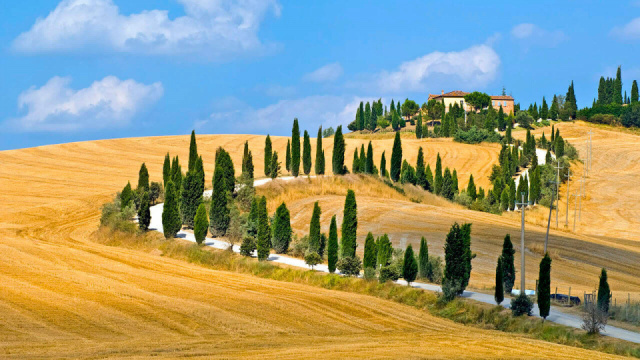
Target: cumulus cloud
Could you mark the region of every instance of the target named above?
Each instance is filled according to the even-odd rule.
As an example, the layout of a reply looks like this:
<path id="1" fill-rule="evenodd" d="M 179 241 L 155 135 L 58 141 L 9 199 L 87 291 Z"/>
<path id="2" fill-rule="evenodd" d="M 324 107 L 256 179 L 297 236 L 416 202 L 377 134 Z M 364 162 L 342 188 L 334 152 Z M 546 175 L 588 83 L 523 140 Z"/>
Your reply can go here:
<path id="1" fill-rule="evenodd" d="M 343 69 L 339 62 L 335 62 L 321 67 L 310 73 L 306 74 L 302 79 L 306 81 L 317 82 L 331 82 L 337 80 L 343 73 Z"/>
<path id="2" fill-rule="evenodd" d="M 167 10 L 149 10 L 134 14 L 124 15 L 112 0 L 63 0 L 46 18 L 38 18 L 30 30 L 19 35 L 13 42 L 13 48 L 18 51 L 28 53 L 68 52 L 83 51 L 173 55 L 180 54 L 196 54 L 209 59 L 221 59 L 251 52 L 261 52 L 269 50 L 269 46 L 262 43 L 257 35 L 260 25 L 267 14 L 272 13 L 279 17 L 280 7 L 276 0 L 178 0 L 184 7 L 185 15 L 170 20 Z"/>
<path id="3" fill-rule="evenodd" d="M 522 23 L 513 27 L 511 31 L 512 37 L 518 40 L 526 40 L 526 45 L 532 45 L 549 47 L 553 47 L 568 39 L 568 38 L 561 30 L 550 31 L 543 29 L 536 25 L 531 23 Z"/>
<path id="4" fill-rule="evenodd" d="M 345 126 L 355 118 L 355 111 L 360 101 L 374 101 L 373 97 L 369 98 L 353 96 L 316 95 L 297 99 L 287 99 L 259 108 L 255 108 L 236 99 L 231 100 L 227 98 L 223 100 L 224 106 L 210 115 L 207 119 L 196 122 L 197 127 L 204 130 L 209 129 L 218 133 L 222 132 L 239 133 L 254 133 L 260 131 L 269 132 L 276 135 L 290 135 L 290 127 L 294 118 L 298 118 L 303 129 L 309 130 L 313 133 L 320 125 L 324 127 L 343 125 Z"/>
<path id="5" fill-rule="evenodd" d="M 108 76 L 101 80 L 93 83 L 87 88 L 76 90 L 70 88 L 71 77 L 56 77 L 50 79 L 46 84 L 39 88 L 33 87 L 21 93 L 18 99 L 18 106 L 21 111 L 27 111 L 24 116 L 9 121 L 11 126 L 20 131 L 35 132 L 44 131 L 65 132 L 92 129 L 119 127 L 127 125 L 132 117 L 145 106 L 158 100 L 163 95 L 163 88 L 160 82 L 147 85 L 131 80 L 121 80 L 113 76 Z"/>
<path id="6" fill-rule="evenodd" d="M 615 27 L 611 30 L 610 34 L 615 37 L 621 40 L 636 40 L 640 39 L 640 17 L 639 17 L 632 20 L 628 23 L 623 26 L 619 27 Z"/>
<path id="7" fill-rule="evenodd" d="M 477 45 L 461 51 L 443 52 L 436 51 L 415 59 L 402 63 L 396 71 L 383 71 L 375 76 L 377 86 L 382 92 L 417 91 L 424 91 L 429 88 L 445 84 L 452 86 L 464 85 L 465 88 L 483 86 L 495 79 L 500 63 L 500 57 L 489 45 Z"/>

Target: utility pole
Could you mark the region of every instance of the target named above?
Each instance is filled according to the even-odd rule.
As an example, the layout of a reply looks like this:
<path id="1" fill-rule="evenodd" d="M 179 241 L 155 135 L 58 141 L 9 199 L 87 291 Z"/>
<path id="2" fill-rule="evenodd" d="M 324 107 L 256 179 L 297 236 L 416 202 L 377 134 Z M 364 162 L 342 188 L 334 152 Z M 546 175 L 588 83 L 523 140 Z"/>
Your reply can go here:
<path id="1" fill-rule="evenodd" d="M 552 187 L 552 200 L 550 205 L 550 209 L 549 213 L 547 231 L 544 246 L 544 252 L 547 253 L 548 242 L 549 238 L 550 225 L 552 213 L 552 211 L 554 207 L 555 196 L 555 192 Z M 557 190 L 557 182 L 548 182 L 548 184 L 556 184 L 556 192 Z"/>
<path id="2" fill-rule="evenodd" d="M 571 176 L 571 171 L 569 168 L 567 175 L 566 174 L 567 182 L 567 200 L 566 213 L 566 218 L 565 227 L 569 228 L 568 227 L 568 221 L 569 207 L 570 197 L 569 193 Z"/>
<path id="3" fill-rule="evenodd" d="M 515 203 L 521 208 L 521 294 L 525 294 L 525 245 L 524 241 L 525 237 L 525 206 L 529 206 L 529 202 L 525 202 L 525 193 L 522 191 L 521 196 L 522 201 L 519 203 Z"/>
<path id="4" fill-rule="evenodd" d="M 559 200 L 559 186 L 560 182 L 559 179 L 559 175 L 560 169 L 564 169 L 560 165 L 559 161 L 558 160 L 556 167 L 555 167 L 557 171 L 556 188 L 556 193 L 555 191 L 556 197 L 556 227 L 557 229 L 559 225 L 558 222 Z M 553 208 L 553 203 L 552 206 Z"/>
<path id="5" fill-rule="evenodd" d="M 586 182 L 585 175 L 583 172 L 583 176 L 581 180 L 580 179 L 581 185 L 580 195 L 579 202 L 579 209 L 578 218 L 581 223 L 581 200 L 583 196 L 584 198 L 586 187 L 585 180 Z"/>
<path id="6" fill-rule="evenodd" d="M 574 198 L 574 215 L 573 230 L 575 233 L 576 222 L 577 206 L 578 198 L 580 198 L 583 196 L 580 194 L 574 194 L 572 195 Z"/>

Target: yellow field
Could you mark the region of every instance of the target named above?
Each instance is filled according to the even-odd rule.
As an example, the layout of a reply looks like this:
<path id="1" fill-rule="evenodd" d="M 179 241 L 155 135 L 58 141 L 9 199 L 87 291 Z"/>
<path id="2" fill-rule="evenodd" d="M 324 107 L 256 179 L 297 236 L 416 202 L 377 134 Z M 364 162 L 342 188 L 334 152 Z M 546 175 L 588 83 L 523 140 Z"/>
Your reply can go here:
<path id="1" fill-rule="evenodd" d="M 147 161 L 152 180 L 159 181 L 164 153 L 178 154 L 186 165 L 189 136 L 93 141 L 0 152 L 0 314 L 0 358 L 145 358 L 151 355 L 162 358 L 219 358 L 262 357 L 291 359 L 314 358 L 321 353 L 324 358 L 518 358 L 615 358 L 608 355 L 538 341 L 515 335 L 466 327 L 432 316 L 423 311 L 376 298 L 262 279 L 242 274 L 216 271 L 150 253 L 99 244 L 90 239 L 98 225 L 100 206 L 129 180 L 135 183 L 140 162 Z M 427 236 L 435 253 L 441 252 L 444 231 L 453 220 L 474 222 L 474 251 L 480 255 L 474 263 L 473 283 L 483 283 L 492 265 L 483 258 L 493 257 L 498 240 L 492 237 L 500 228 L 515 231 L 515 221 L 446 205 L 437 207 L 429 204 L 442 200 L 426 198 L 425 204 L 416 204 L 394 195 L 385 198 L 358 196 L 361 235 L 364 229 L 389 232 L 396 244 L 404 238 L 415 243 L 421 234 Z M 460 174 L 486 175 L 499 150 L 494 146 L 465 146 L 446 141 L 406 141 L 405 148 L 410 157 L 416 155 L 418 143 L 427 148 L 427 155 L 440 150 L 445 165 L 458 168 Z M 198 143 L 210 182 L 215 148 L 221 145 L 228 149 L 239 168 L 244 138 L 250 139 L 258 175 L 262 170 L 261 160 L 264 136 L 199 136 Z M 613 290 L 623 280 L 636 291 L 639 287 L 630 276 L 638 273 L 637 264 L 621 261 L 611 275 Z M 289 203 L 298 231 L 310 216 L 309 197 Z M 325 219 L 342 207 L 343 195 L 319 195 Z M 605 246 L 595 242 L 608 253 L 635 254 L 634 244 Z M 593 241 L 566 237 L 567 246 L 588 255 L 584 247 Z M 284 154 L 285 138 L 274 138 L 275 148 Z M 375 149 L 386 148 L 389 155 L 392 141 L 382 141 Z M 346 150 L 349 155 L 359 140 L 349 140 Z M 326 167 L 330 169 L 330 151 Z"/>

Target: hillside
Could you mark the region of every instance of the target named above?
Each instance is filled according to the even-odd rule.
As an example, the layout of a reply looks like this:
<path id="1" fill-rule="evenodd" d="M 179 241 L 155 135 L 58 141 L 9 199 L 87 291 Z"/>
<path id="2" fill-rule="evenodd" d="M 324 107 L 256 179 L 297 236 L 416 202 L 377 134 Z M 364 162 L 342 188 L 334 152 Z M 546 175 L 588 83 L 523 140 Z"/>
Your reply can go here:
<path id="1" fill-rule="evenodd" d="M 415 357 L 428 356 L 478 358 L 555 358 L 614 357 L 533 340 L 524 337 L 467 327 L 434 317 L 413 308 L 370 297 L 257 278 L 247 275 L 212 270 L 150 253 L 99 244 L 90 240 L 98 225 L 100 207 L 129 180 L 135 182 L 140 163 L 147 162 L 153 181 L 158 179 L 166 150 L 186 160 L 189 137 L 171 137 L 126 139 L 74 143 L 0 152 L 0 205 L 1 290 L 0 295 L 0 352 L 3 358 L 136 358 L 151 354 L 164 358 L 182 357 L 216 358 L 268 356 L 278 358 L 314 358 L 320 350 L 326 358 Z M 358 196 L 361 229 L 389 232 L 396 244 L 402 236 L 415 243 L 421 234 L 427 236 L 435 253 L 441 251 L 443 234 L 453 220 L 474 222 L 474 249 L 479 255 L 471 282 L 481 284 L 489 272 L 489 262 L 505 230 L 515 233 L 517 224 L 509 219 L 465 210 L 453 205 L 416 204 L 391 194 L 389 198 Z M 423 141 L 429 155 L 440 150 L 445 165 L 457 167 L 460 173 L 488 173 L 498 148 L 461 145 L 446 141 Z M 225 146 L 239 167 L 244 136 L 198 136 L 199 152 L 203 155 L 209 183 L 215 147 Z M 567 251 L 581 249 L 568 271 L 592 252 L 620 253 L 622 258 L 636 256 L 633 245 L 607 247 L 588 238 L 565 237 Z M 614 291 L 622 280 L 634 291 L 640 288 L 630 277 L 638 273 L 637 262 L 623 260 L 609 274 Z M 290 203 L 296 229 L 303 232 L 312 199 L 301 198 Z M 326 216 L 342 207 L 343 195 L 318 196 Z M 250 136 L 257 174 L 263 169 L 260 160 L 264 137 Z M 417 151 L 418 141 L 405 141 L 408 156 Z M 284 149 L 286 138 L 274 138 L 276 149 Z M 347 155 L 360 141 L 348 140 Z M 383 142 L 375 149 L 391 149 L 391 142 Z M 475 161 L 479 148 L 482 155 L 482 162 Z"/>

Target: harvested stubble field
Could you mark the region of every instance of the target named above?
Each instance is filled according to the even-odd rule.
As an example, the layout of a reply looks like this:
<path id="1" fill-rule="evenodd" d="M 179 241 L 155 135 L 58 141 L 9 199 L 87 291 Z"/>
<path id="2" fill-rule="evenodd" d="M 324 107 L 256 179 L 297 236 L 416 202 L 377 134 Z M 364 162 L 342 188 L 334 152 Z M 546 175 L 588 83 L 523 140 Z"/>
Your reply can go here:
<path id="1" fill-rule="evenodd" d="M 0 307 L 0 358 L 143 358 L 153 355 L 157 357 L 230 358 L 267 356 L 273 358 L 316 358 L 320 352 L 327 358 L 396 358 L 400 357 L 459 358 L 615 358 L 609 355 L 533 340 L 526 337 L 462 326 L 410 307 L 372 297 L 253 277 L 249 275 L 212 270 L 152 253 L 100 244 L 91 240 L 99 221 L 100 207 L 130 179 L 134 184 L 141 161 L 147 163 L 153 180 L 160 180 L 163 155 L 168 151 L 186 161 L 189 136 L 109 140 L 67 144 L 0 152 Z M 416 204 L 394 194 L 387 197 L 358 197 L 361 229 L 366 229 L 386 216 L 397 221 L 395 231 L 415 242 L 413 233 L 430 236 L 435 251 L 442 247 L 434 242 L 454 218 L 473 220 L 476 232 L 486 214 L 473 213 L 453 206 L 437 207 L 428 204 L 442 200 L 425 197 L 426 204 Z M 251 139 L 257 175 L 262 171 L 261 160 L 264 136 L 199 136 L 198 145 L 210 180 L 215 147 L 224 145 L 231 153 L 235 163 L 239 167 L 244 139 Z M 486 162 L 469 161 L 478 148 L 446 142 L 432 142 L 430 151 L 439 150 L 446 165 L 457 167 L 460 172 L 487 173 L 498 149 L 489 146 Z M 325 216 L 341 207 L 342 195 L 319 196 Z M 302 231 L 302 220 L 312 199 L 300 199 L 291 203 L 292 213 L 304 214 L 295 219 L 295 227 Z M 489 217 L 487 227 L 514 227 L 513 222 L 499 217 Z M 275 148 L 284 153 L 286 138 L 274 138 Z M 481 252 L 483 237 L 474 241 L 474 251 Z M 346 150 L 356 147 L 350 139 Z M 414 220 L 403 219 L 403 214 L 410 214 Z M 391 142 L 382 145 L 390 152 Z"/>

